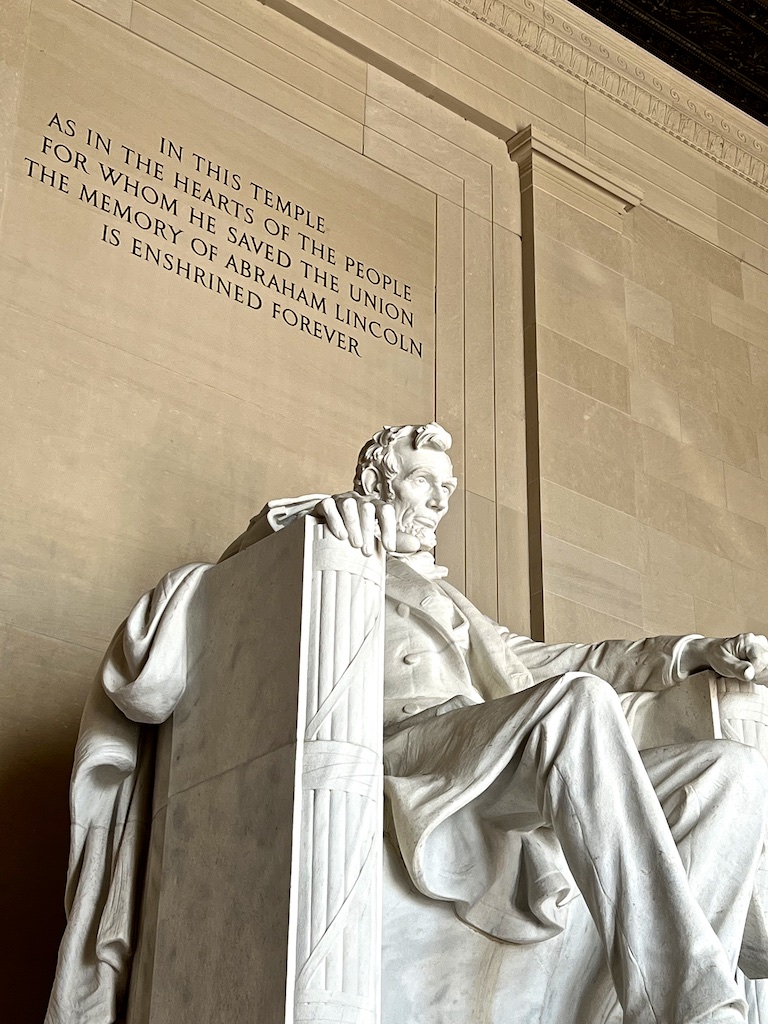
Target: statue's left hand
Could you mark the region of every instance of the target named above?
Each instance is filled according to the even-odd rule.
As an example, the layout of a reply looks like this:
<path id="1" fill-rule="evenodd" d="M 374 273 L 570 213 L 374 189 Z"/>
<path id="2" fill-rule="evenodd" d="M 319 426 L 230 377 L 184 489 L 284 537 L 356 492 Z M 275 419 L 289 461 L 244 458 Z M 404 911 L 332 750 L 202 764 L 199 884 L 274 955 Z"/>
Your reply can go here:
<path id="1" fill-rule="evenodd" d="M 743 633 L 731 638 L 691 640 L 683 656 L 681 667 L 686 674 L 709 667 L 721 676 L 768 686 L 768 639 L 763 635 L 751 633 Z"/>

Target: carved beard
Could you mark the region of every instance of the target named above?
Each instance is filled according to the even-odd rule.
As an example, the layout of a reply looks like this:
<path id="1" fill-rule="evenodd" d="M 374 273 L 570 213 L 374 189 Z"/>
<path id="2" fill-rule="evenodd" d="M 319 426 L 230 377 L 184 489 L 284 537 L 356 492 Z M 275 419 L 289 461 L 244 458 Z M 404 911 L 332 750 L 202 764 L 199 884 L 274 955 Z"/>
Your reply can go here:
<path id="1" fill-rule="evenodd" d="M 432 549 L 436 546 L 436 530 L 418 522 L 411 518 L 409 518 L 398 523 L 397 530 L 401 533 L 413 536 L 418 540 L 421 548 Z"/>

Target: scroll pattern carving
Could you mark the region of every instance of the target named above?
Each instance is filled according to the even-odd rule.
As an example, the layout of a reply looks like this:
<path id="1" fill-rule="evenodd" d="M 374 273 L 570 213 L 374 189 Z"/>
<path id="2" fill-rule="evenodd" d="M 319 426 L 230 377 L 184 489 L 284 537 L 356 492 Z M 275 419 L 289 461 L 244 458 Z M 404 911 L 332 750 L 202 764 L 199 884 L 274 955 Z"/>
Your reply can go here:
<path id="1" fill-rule="evenodd" d="M 365 556 L 327 534 L 326 527 L 318 522 L 313 528 L 311 596 L 307 648 L 306 726 L 304 730 L 297 947 L 294 1021 L 299 1022 L 344 1022 L 348 1024 L 376 1024 L 380 1019 L 380 910 L 381 902 L 383 631 L 384 572 L 382 556 Z"/>
<path id="2" fill-rule="evenodd" d="M 576 78 L 763 190 L 768 192 L 768 141 L 759 125 L 728 107 L 728 120 L 682 91 L 683 75 L 676 76 L 674 83 L 663 81 L 618 52 L 604 39 L 596 39 L 575 28 L 549 5 L 545 8 L 531 0 L 518 0 L 519 11 L 512 0 L 451 0 L 455 5 Z"/>

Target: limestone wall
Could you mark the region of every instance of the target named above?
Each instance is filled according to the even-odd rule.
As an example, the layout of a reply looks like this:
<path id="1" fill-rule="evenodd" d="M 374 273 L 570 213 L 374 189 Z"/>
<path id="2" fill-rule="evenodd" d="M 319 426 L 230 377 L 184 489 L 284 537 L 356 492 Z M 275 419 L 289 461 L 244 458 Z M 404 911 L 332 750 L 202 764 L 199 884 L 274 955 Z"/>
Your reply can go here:
<path id="1" fill-rule="evenodd" d="M 21 1023 L 40 1020 L 59 936 L 67 837 L 66 782 L 80 708 L 103 647 L 136 596 L 176 563 L 214 559 L 268 497 L 347 487 L 358 444 L 381 424 L 439 418 L 453 433 L 461 483 L 438 552 L 473 601 L 511 626 L 553 639 L 768 628 L 768 247 L 768 131 L 560 0 L 268 0 L 91 0 L 14 0 L 0 42 L 2 65 L 2 377 L 8 387 L 0 416 L 3 480 L 0 582 L 3 874 L 14 935 L 0 1015 Z M 356 303 L 350 286 L 370 292 L 366 329 L 344 321 Z"/>

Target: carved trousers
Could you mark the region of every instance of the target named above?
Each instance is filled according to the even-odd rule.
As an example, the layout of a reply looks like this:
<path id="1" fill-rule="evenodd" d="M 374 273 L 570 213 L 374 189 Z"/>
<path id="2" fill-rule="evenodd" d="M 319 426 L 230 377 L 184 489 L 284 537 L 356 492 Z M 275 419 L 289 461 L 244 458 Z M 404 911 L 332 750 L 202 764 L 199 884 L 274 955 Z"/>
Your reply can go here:
<path id="1" fill-rule="evenodd" d="M 486 795 L 495 815 L 513 812 L 517 823 L 552 826 L 600 934 L 626 1024 L 684 1024 L 741 1021 L 747 1012 L 733 978 L 758 861 L 763 849 L 768 805 L 768 765 L 757 750 L 723 739 L 637 752 L 615 691 L 603 680 L 581 673 L 569 673 L 531 688 L 527 737 L 519 753 Z"/>

